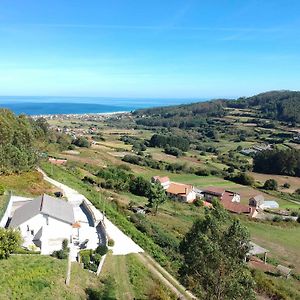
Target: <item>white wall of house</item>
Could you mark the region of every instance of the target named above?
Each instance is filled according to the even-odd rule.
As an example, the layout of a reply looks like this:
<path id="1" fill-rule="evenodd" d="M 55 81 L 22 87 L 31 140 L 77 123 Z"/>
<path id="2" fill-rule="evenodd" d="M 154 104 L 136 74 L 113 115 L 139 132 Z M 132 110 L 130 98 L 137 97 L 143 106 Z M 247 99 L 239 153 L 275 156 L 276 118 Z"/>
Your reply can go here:
<path id="1" fill-rule="evenodd" d="M 232 202 L 240 202 L 240 195 L 238 194 L 234 194 L 233 199 L 232 197 Z"/>
<path id="2" fill-rule="evenodd" d="M 168 189 L 168 188 L 170 185 L 170 181 L 165 182 L 161 183 L 161 184 L 164 189 Z"/>
<path id="3" fill-rule="evenodd" d="M 186 197 L 186 202 L 193 202 L 196 198 L 196 192 L 194 191 L 190 191 Z"/>
<path id="4" fill-rule="evenodd" d="M 21 232 L 22 238 L 23 236 L 26 244 L 29 238 L 35 239 L 34 237 L 42 227 L 41 248 L 41 254 L 51 254 L 55 250 L 61 249 L 63 239 L 68 239 L 69 242 L 72 234 L 72 226 L 67 223 L 49 216 L 42 214 L 38 214 L 20 225 L 19 227 Z M 25 237 L 27 240 L 26 242 Z"/>

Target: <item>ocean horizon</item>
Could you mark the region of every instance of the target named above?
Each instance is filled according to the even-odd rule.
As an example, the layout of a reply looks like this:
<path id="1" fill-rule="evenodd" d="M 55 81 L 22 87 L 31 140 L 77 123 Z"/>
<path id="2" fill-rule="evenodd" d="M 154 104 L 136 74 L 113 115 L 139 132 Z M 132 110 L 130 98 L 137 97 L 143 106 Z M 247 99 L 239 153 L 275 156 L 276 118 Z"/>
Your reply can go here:
<path id="1" fill-rule="evenodd" d="M 7 108 L 11 110 L 16 114 L 39 115 L 68 114 L 106 113 L 125 112 L 133 111 L 138 109 L 174 105 L 185 104 L 204 101 L 209 99 L 193 99 L 171 98 L 124 98 L 102 97 L 68 97 L 26 96 L 0 96 L 0 108 Z"/>

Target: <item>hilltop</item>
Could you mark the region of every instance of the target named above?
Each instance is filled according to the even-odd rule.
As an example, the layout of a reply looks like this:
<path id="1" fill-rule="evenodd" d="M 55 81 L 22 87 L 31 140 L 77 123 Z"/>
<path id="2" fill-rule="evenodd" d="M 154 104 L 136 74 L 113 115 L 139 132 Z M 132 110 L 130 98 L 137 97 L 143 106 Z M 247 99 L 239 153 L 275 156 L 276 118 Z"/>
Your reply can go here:
<path id="1" fill-rule="evenodd" d="M 255 110 L 256 114 L 269 119 L 288 122 L 300 122 L 300 92 L 296 91 L 270 91 L 250 97 L 244 97 L 236 99 L 219 99 L 185 105 L 168 106 L 149 109 L 136 110 L 133 114 L 137 117 L 143 117 L 143 120 L 138 121 L 139 124 L 151 126 L 177 127 L 181 127 L 187 124 L 189 128 L 197 126 L 202 122 L 198 119 L 204 119 L 208 117 L 222 117 L 228 114 L 227 109 L 229 108 L 246 109 Z M 198 120 L 194 120 L 196 116 Z"/>

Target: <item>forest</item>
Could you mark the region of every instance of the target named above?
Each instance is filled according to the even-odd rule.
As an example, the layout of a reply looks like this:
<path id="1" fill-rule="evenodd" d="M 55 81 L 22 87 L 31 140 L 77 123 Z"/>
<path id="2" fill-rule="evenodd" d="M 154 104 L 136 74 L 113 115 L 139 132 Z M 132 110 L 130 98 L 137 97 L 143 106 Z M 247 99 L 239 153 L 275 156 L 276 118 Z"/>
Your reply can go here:
<path id="1" fill-rule="evenodd" d="M 228 107 L 243 108 L 257 108 L 262 114 L 266 118 L 289 122 L 300 122 L 300 92 L 296 91 L 272 91 L 263 93 L 247 98 L 240 98 L 236 100 L 226 102 Z"/>
<path id="2" fill-rule="evenodd" d="M 265 173 L 270 174 L 277 174 L 295 176 L 300 176 L 300 150 L 293 149 L 285 150 L 280 150 L 276 149 L 271 151 L 270 150 L 261 152 L 254 157 L 253 164 L 253 170 L 257 172 Z"/>
<path id="3" fill-rule="evenodd" d="M 257 114 L 269 119 L 295 123 L 300 122 L 300 92 L 290 91 L 273 91 L 263 93 L 250 97 L 242 97 L 234 100 L 230 99 L 221 99 L 195 103 L 186 105 L 181 105 L 138 110 L 134 112 L 137 125 L 167 127 L 178 127 L 184 129 L 199 127 L 213 117 L 223 117 L 227 113 L 226 108 L 242 108 L 255 109 Z"/>
<path id="4" fill-rule="evenodd" d="M 55 147 L 56 145 L 60 150 L 67 149 L 71 144 L 71 138 L 63 134 L 59 134 L 49 129 L 49 126 L 45 119 L 41 118 L 35 120 L 24 115 L 17 116 L 9 110 L 5 109 L 0 109 L 0 174 L 22 173 L 35 167 L 44 150 L 47 150 L 47 146 L 51 145 Z"/>

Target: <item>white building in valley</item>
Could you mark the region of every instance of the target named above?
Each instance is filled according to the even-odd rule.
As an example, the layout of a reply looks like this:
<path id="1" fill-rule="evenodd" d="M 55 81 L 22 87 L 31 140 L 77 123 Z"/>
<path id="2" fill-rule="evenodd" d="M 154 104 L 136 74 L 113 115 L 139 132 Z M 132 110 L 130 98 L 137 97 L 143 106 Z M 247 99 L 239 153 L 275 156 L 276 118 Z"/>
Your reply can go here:
<path id="1" fill-rule="evenodd" d="M 44 194 L 26 203 L 15 210 L 9 223 L 8 227 L 19 229 L 23 239 L 23 246 L 27 248 L 33 248 L 37 247 L 40 248 L 41 254 L 50 254 L 55 250 L 61 249 L 63 240 L 66 239 L 70 242 L 72 238 L 73 228 L 75 221 L 74 217 L 73 206 L 67 202 L 61 199 L 57 199 Z"/>

